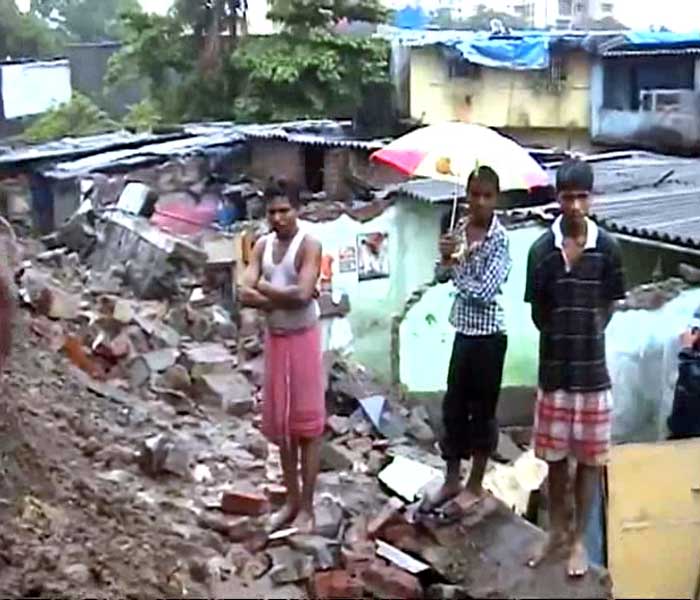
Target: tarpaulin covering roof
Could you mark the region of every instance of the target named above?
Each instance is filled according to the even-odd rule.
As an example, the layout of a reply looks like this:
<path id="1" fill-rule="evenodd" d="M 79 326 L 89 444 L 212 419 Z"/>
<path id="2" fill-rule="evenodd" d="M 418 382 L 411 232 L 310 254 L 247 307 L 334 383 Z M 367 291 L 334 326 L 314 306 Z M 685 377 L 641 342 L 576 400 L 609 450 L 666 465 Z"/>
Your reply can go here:
<path id="1" fill-rule="evenodd" d="M 464 60 L 487 67 L 515 70 L 535 70 L 547 68 L 550 63 L 551 54 L 555 49 L 566 50 L 582 50 L 595 54 L 616 50 L 673 49 L 700 47 L 700 34 L 676 34 L 668 32 L 554 31 L 519 30 L 506 33 L 493 33 L 484 31 L 416 30 L 386 31 L 382 34 L 410 47 L 436 46 L 457 52 Z"/>

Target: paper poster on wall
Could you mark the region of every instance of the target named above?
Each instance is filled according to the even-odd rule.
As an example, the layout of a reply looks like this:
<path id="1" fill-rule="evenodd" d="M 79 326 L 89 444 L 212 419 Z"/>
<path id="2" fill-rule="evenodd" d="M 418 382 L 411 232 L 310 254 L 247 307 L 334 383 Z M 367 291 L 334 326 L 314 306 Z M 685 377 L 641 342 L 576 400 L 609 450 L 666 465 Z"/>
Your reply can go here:
<path id="1" fill-rule="evenodd" d="M 357 271 L 357 255 L 355 246 L 347 246 L 339 250 L 339 273 L 345 273 Z"/>
<path id="2" fill-rule="evenodd" d="M 359 281 L 364 281 L 389 277 L 389 239 L 387 233 L 375 232 L 376 233 L 362 234 L 358 235 L 357 240 L 358 262 L 358 277 Z"/>

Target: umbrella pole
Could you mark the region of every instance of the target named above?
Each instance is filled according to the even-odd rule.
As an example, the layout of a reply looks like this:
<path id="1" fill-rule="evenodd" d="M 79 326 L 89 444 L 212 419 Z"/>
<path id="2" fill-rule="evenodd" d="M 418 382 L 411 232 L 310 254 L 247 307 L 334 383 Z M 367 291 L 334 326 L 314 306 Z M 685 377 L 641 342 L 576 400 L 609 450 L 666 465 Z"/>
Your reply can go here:
<path id="1" fill-rule="evenodd" d="M 450 233 L 453 233 L 455 227 L 458 202 L 458 194 L 456 190 L 453 192 L 453 196 L 452 211 L 450 225 Z"/>

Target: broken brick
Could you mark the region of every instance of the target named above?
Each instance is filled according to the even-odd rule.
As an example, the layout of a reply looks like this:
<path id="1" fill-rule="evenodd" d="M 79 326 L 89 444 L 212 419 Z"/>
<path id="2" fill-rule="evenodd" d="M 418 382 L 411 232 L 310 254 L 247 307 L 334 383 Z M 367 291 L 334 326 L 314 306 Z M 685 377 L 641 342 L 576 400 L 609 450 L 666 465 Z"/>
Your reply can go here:
<path id="1" fill-rule="evenodd" d="M 350 599 L 361 600 L 364 596 L 362 583 L 360 579 L 342 570 L 335 570 L 317 573 L 313 580 L 313 597 L 322 600 L 335 600 Z"/>
<path id="2" fill-rule="evenodd" d="M 269 505 L 266 496 L 258 493 L 238 490 L 223 492 L 221 506 L 222 511 L 226 513 L 231 514 L 254 516 L 259 516 L 267 512 Z"/>
<path id="3" fill-rule="evenodd" d="M 400 598 L 404 600 L 416 600 L 423 597 L 423 590 L 417 578 L 412 575 L 393 566 L 386 565 L 379 561 L 374 561 L 364 573 L 362 578 L 365 589 L 378 599 L 389 600 Z"/>
<path id="4" fill-rule="evenodd" d="M 416 552 L 421 550 L 421 544 L 416 538 L 416 532 L 413 525 L 404 522 L 402 523 L 394 523 L 384 526 L 380 531 L 380 536 L 382 540 L 406 552 Z"/>
<path id="5" fill-rule="evenodd" d="M 265 486 L 265 491 L 269 499 L 272 504 L 279 505 L 283 504 L 286 500 L 287 496 L 287 490 L 286 486 L 277 484 L 269 484 Z"/>
<path id="6" fill-rule="evenodd" d="M 367 528 L 367 532 L 370 538 L 375 538 L 382 528 L 388 523 L 399 515 L 404 506 L 403 502 L 399 498 L 392 497 L 389 500 L 376 516 L 370 521 Z"/>
<path id="7" fill-rule="evenodd" d="M 326 424 L 328 429 L 336 436 L 340 436 L 344 435 L 349 432 L 350 428 L 350 421 L 348 417 L 345 417 L 336 415 L 332 415 L 328 417 Z"/>

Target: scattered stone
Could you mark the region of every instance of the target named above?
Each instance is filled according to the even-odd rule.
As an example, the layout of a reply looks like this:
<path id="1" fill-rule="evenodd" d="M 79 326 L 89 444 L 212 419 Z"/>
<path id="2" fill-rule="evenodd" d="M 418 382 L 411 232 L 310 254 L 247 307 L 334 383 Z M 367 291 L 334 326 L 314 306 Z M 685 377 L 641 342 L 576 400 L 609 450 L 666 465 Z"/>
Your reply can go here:
<path id="1" fill-rule="evenodd" d="M 340 600 L 344 599 L 357 600 L 364 598 L 364 592 L 362 582 L 359 578 L 343 570 L 333 570 L 315 574 L 313 582 L 313 597 L 322 600 Z"/>
<path id="2" fill-rule="evenodd" d="M 310 579 L 314 573 L 314 559 L 310 556 L 295 551 L 287 547 L 272 548 L 268 552 L 272 558 L 273 564 L 272 568 L 269 573 L 270 579 L 275 583 L 279 585 Z"/>
<path id="3" fill-rule="evenodd" d="M 90 570 L 85 564 L 72 564 L 64 569 L 63 574 L 74 583 L 80 585 L 88 585 L 92 578 Z"/>
<path id="4" fill-rule="evenodd" d="M 269 505 L 266 496 L 255 492 L 240 490 L 231 490 L 223 493 L 221 504 L 221 509 L 224 513 L 240 515 L 259 516 L 268 511 Z"/>
<path id="5" fill-rule="evenodd" d="M 419 442 L 426 443 L 432 443 L 435 441 L 436 437 L 429 423 L 429 418 L 427 412 L 424 407 L 420 406 L 415 408 L 411 411 L 407 426 L 406 433 Z"/>
<path id="6" fill-rule="evenodd" d="M 324 443 L 321 450 L 321 469 L 325 471 L 352 471 L 354 463 L 357 457 L 351 450 L 337 443 Z"/>
<path id="7" fill-rule="evenodd" d="M 316 522 L 316 532 L 323 537 L 334 539 L 338 537 L 343 517 L 343 511 L 342 506 L 329 496 L 324 496 L 314 506 Z"/>
<path id="8" fill-rule="evenodd" d="M 143 443 L 139 457 L 139 465 L 145 473 L 153 477 L 157 476 L 166 472 L 187 478 L 191 477 L 192 470 L 191 461 L 191 452 L 188 442 L 179 438 L 173 439 L 163 434 L 159 434 L 146 439 Z"/>
<path id="9" fill-rule="evenodd" d="M 22 274 L 21 284 L 26 294 L 27 299 L 37 312 L 53 319 L 70 320 L 77 319 L 80 313 L 81 305 L 81 297 L 70 294 L 59 288 L 49 283 L 49 278 L 35 270 L 29 269 Z"/>
<path id="10" fill-rule="evenodd" d="M 162 347 L 169 348 L 174 348 L 179 346 L 180 342 L 180 335 L 176 330 L 162 322 L 154 319 L 149 319 L 138 314 L 135 314 L 133 319 L 139 326 L 146 333 L 153 339 L 158 341 Z"/>
<path id="11" fill-rule="evenodd" d="M 190 373 L 191 377 L 196 380 L 204 375 L 217 374 L 226 374 L 231 373 L 235 365 L 235 358 L 222 344 L 210 343 L 193 346 L 184 350 L 183 363 Z"/>
<path id="12" fill-rule="evenodd" d="M 253 410 L 255 405 L 254 394 L 252 387 L 246 378 L 238 372 L 214 373 L 201 375 L 195 385 L 195 393 L 201 401 L 217 408 L 224 408 L 229 415 L 241 417 Z"/>
<path id="13" fill-rule="evenodd" d="M 467 590 L 458 586 L 441 584 L 435 584 L 428 587 L 426 595 L 428 600 L 462 600 L 469 597 Z"/>
<path id="14" fill-rule="evenodd" d="M 400 598 L 404 600 L 417 600 L 423 597 L 423 592 L 418 579 L 414 576 L 393 566 L 386 565 L 377 559 L 370 566 L 363 574 L 363 581 L 365 589 L 378 599 L 389 600 Z"/>
<path id="15" fill-rule="evenodd" d="M 175 364 L 156 377 L 153 381 L 153 387 L 158 389 L 173 390 L 182 392 L 186 394 L 191 393 L 192 382 L 187 370 L 183 365 Z"/>
<path id="16" fill-rule="evenodd" d="M 166 370 L 173 366 L 176 362 L 179 355 L 179 351 L 173 348 L 170 348 L 151 352 L 137 356 L 129 363 L 129 379 L 133 390 L 148 382 L 152 374 L 157 374 Z"/>
<path id="17" fill-rule="evenodd" d="M 350 421 L 348 417 L 346 417 L 335 415 L 331 415 L 327 420 L 326 424 L 329 430 L 336 436 L 342 436 L 346 434 L 350 431 Z"/>
<path id="18" fill-rule="evenodd" d="M 386 458 L 385 454 L 381 452 L 376 450 L 372 450 L 369 454 L 366 462 L 367 466 L 367 473 L 371 475 L 376 475 L 383 469 Z"/>
<path id="19" fill-rule="evenodd" d="M 347 441 L 347 444 L 350 449 L 351 450 L 359 455 L 364 455 L 371 451 L 373 443 L 371 439 L 367 437 L 356 437 L 358 438 L 353 438 Z"/>
<path id="20" fill-rule="evenodd" d="M 314 563 L 317 569 L 322 570 L 327 570 L 337 568 L 340 563 L 340 553 L 341 545 L 339 541 L 331 540 L 319 535 L 294 535 L 289 540 L 289 545 L 293 548 L 305 554 L 311 555 L 314 559 Z"/>
<path id="21" fill-rule="evenodd" d="M 245 516 L 240 516 L 229 522 L 228 532 L 226 533 L 229 540 L 234 543 L 238 543 L 243 542 L 253 537 L 258 532 L 259 528 L 255 521 L 251 517 Z"/>

